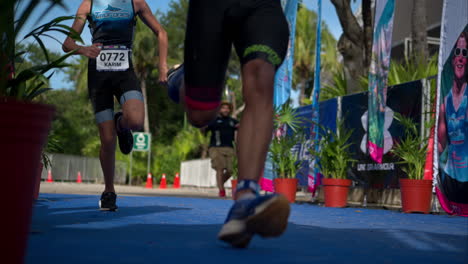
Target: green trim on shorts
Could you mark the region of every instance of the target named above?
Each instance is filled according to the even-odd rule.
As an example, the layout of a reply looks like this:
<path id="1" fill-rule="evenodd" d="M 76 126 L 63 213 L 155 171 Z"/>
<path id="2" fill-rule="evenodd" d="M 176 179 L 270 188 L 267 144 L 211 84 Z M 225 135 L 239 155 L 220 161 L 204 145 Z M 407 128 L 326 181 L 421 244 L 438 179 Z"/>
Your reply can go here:
<path id="1" fill-rule="evenodd" d="M 267 46 L 265 45 L 257 44 L 255 45 L 249 46 L 249 47 L 245 49 L 243 56 L 245 57 L 252 53 L 257 52 L 262 52 L 268 54 L 268 59 L 274 66 L 278 66 L 281 64 L 281 60 L 277 53 L 274 50 Z"/>

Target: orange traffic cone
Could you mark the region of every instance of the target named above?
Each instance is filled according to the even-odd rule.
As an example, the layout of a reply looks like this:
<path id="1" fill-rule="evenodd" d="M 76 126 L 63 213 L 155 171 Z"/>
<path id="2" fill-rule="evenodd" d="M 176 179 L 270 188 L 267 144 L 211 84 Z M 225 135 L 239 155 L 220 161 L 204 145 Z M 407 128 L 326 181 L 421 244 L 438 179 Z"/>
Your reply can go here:
<path id="1" fill-rule="evenodd" d="M 151 173 L 148 173 L 147 178 L 145 189 L 146 188 L 152 189 L 153 188 L 153 184 L 152 175 Z"/>
<path id="2" fill-rule="evenodd" d="M 180 188 L 180 180 L 179 173 L 176 173 L 174 180 L 173 188 Z"/>
<path id="3" fill-rule="evenodd" d="M 166 174 L 162 174 L 162 177 L 160 183 L 160 187 L 158 188 L 162 189 L 166 189 L 167 187 L 166 178 Z"/>
<path id="4" fill-rule="evenodd" d="M 52 175 L 52 174 L 51 170 L 48 170 L 48 173 L 47 182 L 53 182 Z"/>
<path id="5" fill-rule="evenodd" d="M 82 178 L 80 170 L 77 174 L 77 178 L 76 182 L 78 183 L 82 183 Z"/>

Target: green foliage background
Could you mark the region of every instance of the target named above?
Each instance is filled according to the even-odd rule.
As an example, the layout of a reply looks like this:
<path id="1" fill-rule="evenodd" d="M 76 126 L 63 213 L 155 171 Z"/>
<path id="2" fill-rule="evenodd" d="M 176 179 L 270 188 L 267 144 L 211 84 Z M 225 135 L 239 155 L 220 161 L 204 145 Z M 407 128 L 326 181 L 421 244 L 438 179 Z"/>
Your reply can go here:
<path id="1" fill-rule="evenodd" d="M 135 69 L 141 81 L 146 84 L 149 121 L 152 138 L 151 171 L 158 181 L 162 173 L 166 173 L 169 183 L 180 169 L 180 161 L 207 156 L 208 135 L 204 135 L 198 130 L 187 125 L 182 107 L 171 102 L 167 95 L 166 88 L 158 84 L 158 60 L 156 36 L 138 20 L 135 37 L 135 48 L 139 47 L 138 52 L 134 52 Z M 87 94 L 87 58 L 76 56 L 71 60 L 66 61 L 73 66 L 61 70 L 67 76 L 69 83 L 67 89 L 54 90 L 42 95 L 39 100 L 56 106 L 57 114 L 53 127 L 54 140 L 62 146 L 61 153 L 87 156 L 98 157 L 100 143 L 92 109 Z M 300 90 L 302 98 L 301 104 L 309 103 L 307 99 L 313 88 L 315 53 L 314 55 L 316 14 L 300 3 L 298 12 L 294 61 L 294 72 L 293 87 Z M 336 48 L 336 41 L 324 23 L 322 37 L 322 87 L 321 100 L 346 95 L 348 91 L 343 67 Z M 156 12 L 156 16 L 168 33 L 169 43 L 168 63 L 170 67 L 183 62 L 183 54 L 187 8 L 189 0 L 175 0 L 170 3 L 166 13 Z M 427 64 L 415 64 L 410 61 L 392 62 L 389 78 L 389 86 L 437 74 L 437 61 L 433 59 Z M 232 52 L 225 84 L 230 92 L 226 94 L 226 99 L 231 98 L 236 108 L 242 107 L 243 103 L 241 92 L 240 68 L 236 54 Z M 38 45 L 24 44 L 16 46 L 16 50 L 26 50 L 27 54 L 22 61 L 17 62 L 17 67 L 27 67 L 44 63 L 46 59 Z M 143 183 L 146 178 L 146 153 L 136 152 L 133 156 L 133 183 Z M 129 156 L 124 156 L 117 149 L 116 158 L 129 164 Z M 54 60 L 63 54 L 49 52 L 50 59 Z M 363 82 L 363 90 L 367 90 L 367 83 Z M 118 110 L 118 102 L 114 110 Z M 238 118 L 242 115 L 240 111 Z"/>

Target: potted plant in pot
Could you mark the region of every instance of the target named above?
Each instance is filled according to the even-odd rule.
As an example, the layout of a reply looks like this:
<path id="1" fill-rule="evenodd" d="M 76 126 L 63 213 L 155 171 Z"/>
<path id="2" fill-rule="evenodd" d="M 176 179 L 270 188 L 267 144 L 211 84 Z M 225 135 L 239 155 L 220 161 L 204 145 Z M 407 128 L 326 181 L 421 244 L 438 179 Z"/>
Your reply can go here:
<path id="1" fill-rule="evenodd" d="M 349 149 L 352 144 L 348 142 L 352 134 L 352 130 L 345 130 L 343 120 L 337 122 L 337 131 L 334 132 L 321 126 L 321 138 L 319 142 L 319 150 L 317 153 L 314 149 L 310 149 L 310 152 L 318 158 L 317 165 L 324 177 L 322 183 L 324 187 L 325 201 L 325 207 L 346 207 L 348 194 L 352 181 L 347 178 L 347 171 L 355 162 Z"/>
<path id="2" fill-rule="evenodd" d="M 394 155 L 401 159 L 401 168 L 408 178 L 399 178 L 400 185 L 402 208 L 403 212 L 408 213 L 414 212 L 429 213 L 431 204 L 432 192 L 432 180 L 427 180 L 423 179 L 424 173 L 425 162 L 428 144 L 428 138 L 419 136 L 417 125 L 411 119 L 396 112 L 395 118 L 404 128 L 404 138 L 399 142 L 397 142 L 391 151 Z M 426 125 L 430 127 L 434 121 L 432 120 Z"/>
<path id="3" fill-rule="evenodd" d="M 295 200 L 298 180 L 296 179 L 296 175 L 301 165 L 297 153 L 292 150 L 296 144 L 300 143 L 303 138 L 302 133 L 298 132 L 298 128 L 300 127 L 301 120 L 293 108 L 286 104 L 276 110 L 274 127 L 275 125 L 275 132 L 270 147 L 269 155 L 271 159 L 277 178 L 274 179 L 274 184 L 275 192 L 283 194 L 292 204 Z M 287 135 L 287 128 L 291 129 L 292 133 Z"/>
<path id="4" fill-rule="evenodd" d="M 57 151 L 62 151 L 61 145 L 60 145 L 58 140 L 55 134 L 51 133 L 48 138 L 47 142 L 43 150 L 41 157 L 41 162 L 40 162 L 36 178 L 35 177 L 35 182 L 33 196 L 33 200 L 37 200 L 39 195 L 41 179 L 42 171 L 44 167 L 48 169 L 52 166 L 50 158 L 48 153 L 59 152 Z"/>
<path id="5" fill-rule="evenodd" d="M 1 226 L 7 227 L 0 240 L 6 253 L 2 259 L 6 263 L 23 263 L 29 226 L 31 218 L 33 199 L 32 199 L 40 164 L 41 153 L 49 131 L 54 111 L 53 107 L 32 102 L 35 97 L 49 90 L 46 86 L 51 75 L 44 76 L 51 70 L 68 66 L 64 62 L 72 53 L 67 54 L 56 60 L 50 61 L 41 37 L 52 31 L 65 33 L 79 40 L 78 34 L 61 22 L 72 17 L 62 17 L 40 26 L 25 35 L 25 38 L 35 39 L 44 52 L 47 63 L 22 69 L 15 69 L 15 62 L 21 61 L 22 56 L 27 55 L 27 51 L 15 52 L 15 40 L 30 15 L 41 1 L 29 1 L 21 12 L 14 12 L 19 0 L 3 0 L 0 5 L 0 114 L 0 146 L 2 150 L 0 158 L 4 175 L 3 184 L 8 187 L 1 193 L 0 198 L 9 202 L 5 204 L 4 210 L 9 213 L 9 217 L 3 217 L 0 221 Z M 50 1 L 50 7 L 61 3 L 61 1 Z"/>
<path id="6" fill-rule="evenodd" d="M 302 137 L 295 135 L 286 135 L 282 137 L 275 137 L 272 141 L 270 147 L 270 155 L 273 165 L 274 170 L 277 176 L 274 180 L 275 193 L 283 194 L 291 203 L 295 202 L 297 186 L 298 181 L 296 175 L 302 165 L 298 157 L 298 153 L 293 151 L 294 146 L 299 143 Z"/>

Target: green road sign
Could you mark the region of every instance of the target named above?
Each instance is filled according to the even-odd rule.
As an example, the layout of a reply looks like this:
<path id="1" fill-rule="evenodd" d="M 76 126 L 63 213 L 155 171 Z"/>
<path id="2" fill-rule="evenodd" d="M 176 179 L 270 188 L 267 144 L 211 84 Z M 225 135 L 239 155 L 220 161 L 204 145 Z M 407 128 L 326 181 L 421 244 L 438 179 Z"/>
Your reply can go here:
<path id="1" fill-rule="evenodd" d="M 150 150 L 151 139 L 151 135 L 150 133 L 134 132 L 133 135 L 134 143 L 133 147 L 133 151 L 141 151 L 145 152 Z"/>

